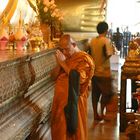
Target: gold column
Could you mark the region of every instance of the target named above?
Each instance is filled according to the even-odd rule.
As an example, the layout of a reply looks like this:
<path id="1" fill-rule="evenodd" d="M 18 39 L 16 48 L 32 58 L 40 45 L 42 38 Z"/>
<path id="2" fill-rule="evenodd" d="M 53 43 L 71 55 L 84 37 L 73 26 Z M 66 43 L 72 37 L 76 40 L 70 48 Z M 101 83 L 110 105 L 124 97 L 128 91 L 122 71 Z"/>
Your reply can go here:
<path id="1" fill-rule="evenodd" d="M 7 24 L 8 22 L 8 20 L 9 22 L 14 13 L 17 6 L 18 0 L 9 0 L 9 1 L 6 7 L 0 16 L 0 20 L 2 20 L 2 19 L 5 15 L 5 23 L 3 24 Z"/>

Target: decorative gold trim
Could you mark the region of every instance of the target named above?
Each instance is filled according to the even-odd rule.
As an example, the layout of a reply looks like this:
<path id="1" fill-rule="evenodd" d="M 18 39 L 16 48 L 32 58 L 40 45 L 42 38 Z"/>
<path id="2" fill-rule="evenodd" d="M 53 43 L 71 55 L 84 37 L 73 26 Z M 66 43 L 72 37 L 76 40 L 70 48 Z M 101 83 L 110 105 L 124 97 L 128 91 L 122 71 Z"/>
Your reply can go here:
<path id="1" fill-rule="evenodd" d="M 6 7 L 0 16 L 0 20 L 2 20 L 5 15 L 5 23 L 3 24 L 7 24 L 9 22 L 7 21 L 11 21 L 10 20 L 13 15 L 15 11 L 17 6 L 18 0 L 9 0 L 9 1 Z"/>

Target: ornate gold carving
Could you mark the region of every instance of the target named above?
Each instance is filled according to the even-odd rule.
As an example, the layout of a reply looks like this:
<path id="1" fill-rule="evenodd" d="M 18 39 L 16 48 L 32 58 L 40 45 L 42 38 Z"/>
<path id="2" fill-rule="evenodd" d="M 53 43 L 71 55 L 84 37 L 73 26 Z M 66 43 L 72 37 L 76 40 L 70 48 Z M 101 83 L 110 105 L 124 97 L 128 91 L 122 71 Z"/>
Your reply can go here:
<path id="1" fill-rule="evenodd" d="M 0 63 L 0 71 L 2 75 L 0 77 L 0 99 L 1 97 L 0 104 L 0 133 L 1 139 L 17 140 L 22 140 L 26 138 L 34 129 L 39 127 L 40 123 L 48 123 L 50 115 L 50 110 L 53 97 L 54 89 L 54 81 L 51 80 L 50 75 L 50 71 L 56 64 L 56 62 L 54 54 L 54 50 L 45 50 L 40 52 L 23 56 L 21 56 L 18 58 Z"/>

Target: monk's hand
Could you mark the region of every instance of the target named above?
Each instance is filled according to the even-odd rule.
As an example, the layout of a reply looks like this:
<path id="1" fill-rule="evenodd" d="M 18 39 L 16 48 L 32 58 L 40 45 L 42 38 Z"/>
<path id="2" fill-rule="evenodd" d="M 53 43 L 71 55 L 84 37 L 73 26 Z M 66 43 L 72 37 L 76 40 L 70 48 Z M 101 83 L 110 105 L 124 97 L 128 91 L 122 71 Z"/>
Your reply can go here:
<path id="1" fill-rule="evenodd" d="M 65 59 L 66 61 L 66 58 L 64 54 L 59 50 L 57 50 L 56 53 L 56 59 L 58 63 L 64 70 L 68 75 L 69 71 L 69 67 L 67 65 Z"/>
<path id="2" fill-rule="evenodd" d="M 56 50 L 56 57 L 57 61 L 60 65 L 65 62 L 66 58 L 64 54 L 59 50 Z"/>

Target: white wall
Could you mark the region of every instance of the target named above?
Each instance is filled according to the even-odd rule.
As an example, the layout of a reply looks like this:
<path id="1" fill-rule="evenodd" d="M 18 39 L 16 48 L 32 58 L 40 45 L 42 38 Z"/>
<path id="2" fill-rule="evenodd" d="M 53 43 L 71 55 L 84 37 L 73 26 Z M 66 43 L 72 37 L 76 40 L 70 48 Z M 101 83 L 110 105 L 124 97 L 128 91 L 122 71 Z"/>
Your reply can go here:
<path id="1" fill-rule="evenodd" d="M 2 13 L 6 6 L 8 2 L 8 0 L 0 0 L 0 15 Z"/>
<path id="2" fill-rule="evenodd" d="M 108 0 L 107 13 L 107 21 L 110 25 L 112 22 L 113 28 L 113 30 L 116 30 L 116 27 L 120 27 L 120 29 L 124 29 L 127 26 L 129 26 L 129 29 L 133 32 L 135 32 L 140 31 L 140 13 L 139 15 L 140 11 L 140 3 L 136 2 L 136 0 Z M 136 24 L 138 24 L 139 22 L 139 25 Z"/>

